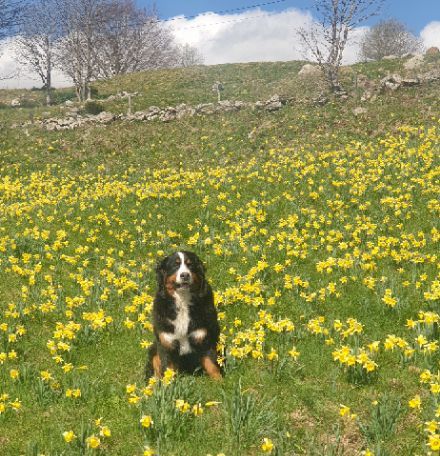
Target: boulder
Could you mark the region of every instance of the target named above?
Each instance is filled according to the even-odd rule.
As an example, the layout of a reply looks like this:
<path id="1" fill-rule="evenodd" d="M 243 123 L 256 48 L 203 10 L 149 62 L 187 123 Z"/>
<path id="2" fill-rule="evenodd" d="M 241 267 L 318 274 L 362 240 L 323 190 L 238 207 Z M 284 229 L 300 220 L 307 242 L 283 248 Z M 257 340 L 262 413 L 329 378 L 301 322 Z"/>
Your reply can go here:
<path id="1" fill-rule="evenodd" d="M 388 55 L 386 56 L 385 56 L 381 59 L 384 60 L 394 60 L 400 57 L 396 56 L 397 55 Z"/>
<path id="2" fill-rule="evenodd" d="M 420 79 L 418 78 L 404 78 L 406 79 L 402 79 L 401 84 L 404 87 L 410 87 L 415 86 L 420 84 Z"/>
<path id="3" fill-rule="evenodd" d="M 321 73 L 319 66 L 310 64 L 305 64 L 300 70 L 298 74 L 298 76 L 303 77 L 316 77 L 320 75 Z"/>
<path id="4" fill-rule="evenodd" d="M 424 56 L 419 54 L 412 57 L 404 63 L 404 69 L 409 70 L 413 70 L 418 68 L 422 66 L 424 62 Z"/>
<path id="5" fill-rule="evenodd" d="M 200 104 L 195 107 L 195 110 L 197 114 L 214 114 L 212 113 L 216 112 L 216 108 L 213 103 L 207 103 L 203 104 Z"/>
<path id="6" fill-rule="evenodd" d="M 11 99 L 10 106 L 13 107 L 17 107 L 21 106 L 21 102 L 20 98 L 16 98 L 12 100 Z"/>
<path id="7" fill-rule="evenodd" d="M 265 110 L 271 112 L 279 110 L 282 106 L 282 102 L 279 96 L 280 95 L 275 95 L 265 102 L 264 107 Z"/>
<path id="8" fill-rule="evenodd" d="M 98 122 L 99 123 L 108 123 L 112 122 L 115 118 L 115 116 L 114 114 L 110 112 L 103 111 L 95 116 L 94 115 L 94 120 Z"/>
<path id="9" fill-rule="evenodd" d="M 177 116 L 177 113 L 176 108 L 172 107 L 167 107 L 167 108 L 163 110 L 159 117 L 160 120 L 164 122 L 168 122 L 172 120 L 175 120 Z"/>
<path id="10" fill-rule="evenodd" d="M 387 89 L 393 91 L 397 90 L 402 84 L 402 78 L 400 75 L 396 74 L 391 74 L 381 79 L 380 84 L 380 89 L 382 90 Z"/>
<path id="11" fill-rule="evenodd" d="M 440 53 L 440 49 L 438 47 L 434 46 L 429 48 L 428 48 L 425 54 L 427 56 L 438 56 Z"/>

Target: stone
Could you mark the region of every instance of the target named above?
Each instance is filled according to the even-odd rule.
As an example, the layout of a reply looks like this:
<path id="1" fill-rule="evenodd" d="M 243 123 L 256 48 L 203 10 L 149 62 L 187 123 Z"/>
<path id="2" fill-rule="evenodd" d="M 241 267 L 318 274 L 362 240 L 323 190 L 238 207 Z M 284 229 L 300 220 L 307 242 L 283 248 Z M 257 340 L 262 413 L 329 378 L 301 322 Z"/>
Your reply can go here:
<path id="1" fill-rule="evenodd" d="M 397 55 L 388 55 L 386 56 L 385 56 L 381 59 L 384 60 L 394 60 L 400 57 L 396 56 Z"/>
<path id="2" fill-rule="evenodd" d="M 402 78 L 400 75 L 396 74 L 391 74 L 381 79 L 380 84 L 381 91 L 382 90 L 387 89 L 393 91 L 397 90 L 402 84 Z"/>
<path id="3" fill-rule="evenodd" d="M 424 56 L 419 54 L 418 54 L 413 57 L 412 57 L 404 63 L 403 67 L 407 70 L 413 70 L 418 68 L 422 66 L 424 62 Z"/>
<path id="4" fill-rule="evenodd" d="M 74 104 L 75 103 L 71 100 L 67 100 L 64 102 L 65 106 L 73 106 Z"/>
<path id="5" fill-rule="evenodd" d="M 436 56 L 440 54 L 440 49 L 438 47 L 434 46 L 433 46 L 429 48 L 428 48 L 425 53 L 426 56 Z"/>
<path id="6" fill-rule="evenodd" d="M 11 100 L 10 105 L 12 107 L 17 107 L 21 106 L 21 100 L 18 98 L 14 98 L 16 99 Z"/>
<path id="7" fill-rule="evenodd" d="M 217 111 L 213 103 L 206 103 L 204 104 L 200 104 L 195 107 L 196 113 L 201 114 L 212 114 Z"/>
<path id="8" fill-rule="evenodd" d="M 312 103 L 317 106 L 323 106 L 328 103 L 329 100 L 328 99 L 325 95 L 321 94 L 319 96 L 313 99 L 312 98 Z"/>
<path id="9" fill-rule="evenodd" d="M 402 79 L 401 84 L 404 87 L 410 87 L 415 86 L 420 84 L 420 79 L 418 78 L 404 78 L 406 79 Z"/>
<path id="10" fill-rule="evenodd" d="M 175 108 L 173 107 L 168 107 L 164 110 L 163 110 L 159 117 L 160 120 L 164 122 L 168 122 L 177 118 L 177 112 Z"/>
<path id="11" fill-rule="evenodd" d="M 300 70 L 298 74 L 299 77 L 316 77 L 321 75 L 321 71 L 319 67 L 320 66 L 309 64 L 305 64 Z"/>
<path id="12" fill-rule="evenodd" d="M 365 114 L 369 111 L 365 108 L 363 107 L 357 107 L 352 110 L 352 111 L 355 116 L 359 116 L 360 115 Z"/>
<path id="13" fill-rule="evenodd" d="M 115 117 L 113 113 L 103 111 L 95 116 L 94 115 L 94 120 L 95 120 L 100 123 L 109 123 L 113 121 Z"/>
<path id="14" fill-rule="evenodd" d="M 282 107 L 282 102 L 279 96 L 280 95 L 275 95 L 270 98 L 270 99 L 266 101 L 264 108 L 267 111 L 272 112 L 278 110 Z"/>

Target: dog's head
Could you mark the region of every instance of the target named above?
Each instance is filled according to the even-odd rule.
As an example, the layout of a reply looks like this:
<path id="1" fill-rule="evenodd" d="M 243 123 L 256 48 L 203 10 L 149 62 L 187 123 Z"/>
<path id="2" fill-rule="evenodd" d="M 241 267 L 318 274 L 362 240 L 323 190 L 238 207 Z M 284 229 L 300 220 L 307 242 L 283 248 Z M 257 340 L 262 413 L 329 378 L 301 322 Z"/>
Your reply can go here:
<path id="1" fill-rule="evenodd" d="M 202 297 L 207 291 L 207 285 L 205 277 L 205 268 L 203 264 L 196 254 L 186 251 L 180 251 L 172 254 L 160 261 L 156 268 L 158 287 L 158 291 L 163 297 L 167 294 L 172 296 L 175 292 L 179 292 L 183 290 L 189 290 L 197 293 Z"/>

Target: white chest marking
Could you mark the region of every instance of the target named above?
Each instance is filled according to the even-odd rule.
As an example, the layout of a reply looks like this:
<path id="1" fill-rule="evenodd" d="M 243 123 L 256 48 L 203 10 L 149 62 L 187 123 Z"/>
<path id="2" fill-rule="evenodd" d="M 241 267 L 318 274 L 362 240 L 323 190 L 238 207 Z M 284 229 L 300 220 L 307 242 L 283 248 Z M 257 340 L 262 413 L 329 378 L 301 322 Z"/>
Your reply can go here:
<path id="1" fill-rule="evenodd" d="M 163 337 L 170 343 L 176 340 L 179 341 L 180 347 L 180 353 L 181 355 L 190 353 L 192 350 L 188 338 L 188 330 L 190 319 L 189 315 L 190 297 L 190 291 L 185 289 L 180 291 L 176 291 L 174 295 L 176 306 L 177 315 L 175 319 L 170 321 L 174 326 L 174 333 L 163 333 Z"/>

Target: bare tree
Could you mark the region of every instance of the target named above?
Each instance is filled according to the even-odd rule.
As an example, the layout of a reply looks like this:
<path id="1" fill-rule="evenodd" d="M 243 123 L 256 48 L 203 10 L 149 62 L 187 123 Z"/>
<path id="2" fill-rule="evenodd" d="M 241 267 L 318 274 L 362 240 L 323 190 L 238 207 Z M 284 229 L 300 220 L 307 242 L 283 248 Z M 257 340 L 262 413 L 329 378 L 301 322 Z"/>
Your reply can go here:
<path id="1" fill-rule="evenodd" d="M 24 11 L 23 20 L 18 29 L 18 35 L 16 43 L 17 55 L 17 59 L 21 64 L 37 74 L 41 80 L 46 91 L 46 101 L 49 106 L 51 102 L 52 78 L 52 72 L 54 64 L 56 44 L 61 32 L 59 22 L 58 11 L 54 0 L 38 0 L 31 5 L 28 5 Z"/>
<path id="2" fill-rule="evenodd" d="M 406 54 L 418 52 L 423 48 L 422 40 L 413 35 L 404 24 L 392 18 L 391 20 L 381 21 L 369 30 L 364 36 L 360 44 L 360 57 L 365 60 L 380 60 L 384 57 L 390 55 L 394 55 L 398 57 L 402 57 Z"/>
<path id="3" fill-rule="evenodd" d="M 309 29 L 301 28 L 298 33 L 301 41 L 305 49 L 319 65 L 329 86 L 332 91 L 337 92 L 341 90 L 339 78 L 339 70 L 342 63 L 343 52 L 346 46 L 349 36 L 353 29 L 372 16 L 377 14 L 382 5 L 385 0 L 314 0 L 313 4 L 317 21 Z"/>
<path id="4" fill-rule="evenodd" d="M 103 23 L 102 11 L 105 4 L 105 0 L 58 0 L 58 4 L 62 36 L 57 47 L 57 62 L 61 70 L 71 78 L 75 86 L 79 101 L 91 98 L 91 82 L 99 76 L 98 57 L 98 52 L 101 44 L 100 37 L 100 28 Z"/>
<path id="5" fill-rule="evenodd" d="M 184 45 L 179 46 L 178 51 L 178 66 L 184 67 L 188 67 L 198 65 L 202 65 L 204 62 L 204 58 L 197 48 L 193 47 L 187 43 Z"/>
<path id="6" fill-rule="evenodd" d="M 175 66 L 177 61 L 177 53 L 171 33 L 160 22 L 154 9 L 150 11 L 138 8 L 134 0 L 110 0 L 102 6 L 102 23 L 99 30 L 99 37 L 100 45 L 97 53 L 100 76 L 107 78 L 116 75 L 154 68 Z"/>

